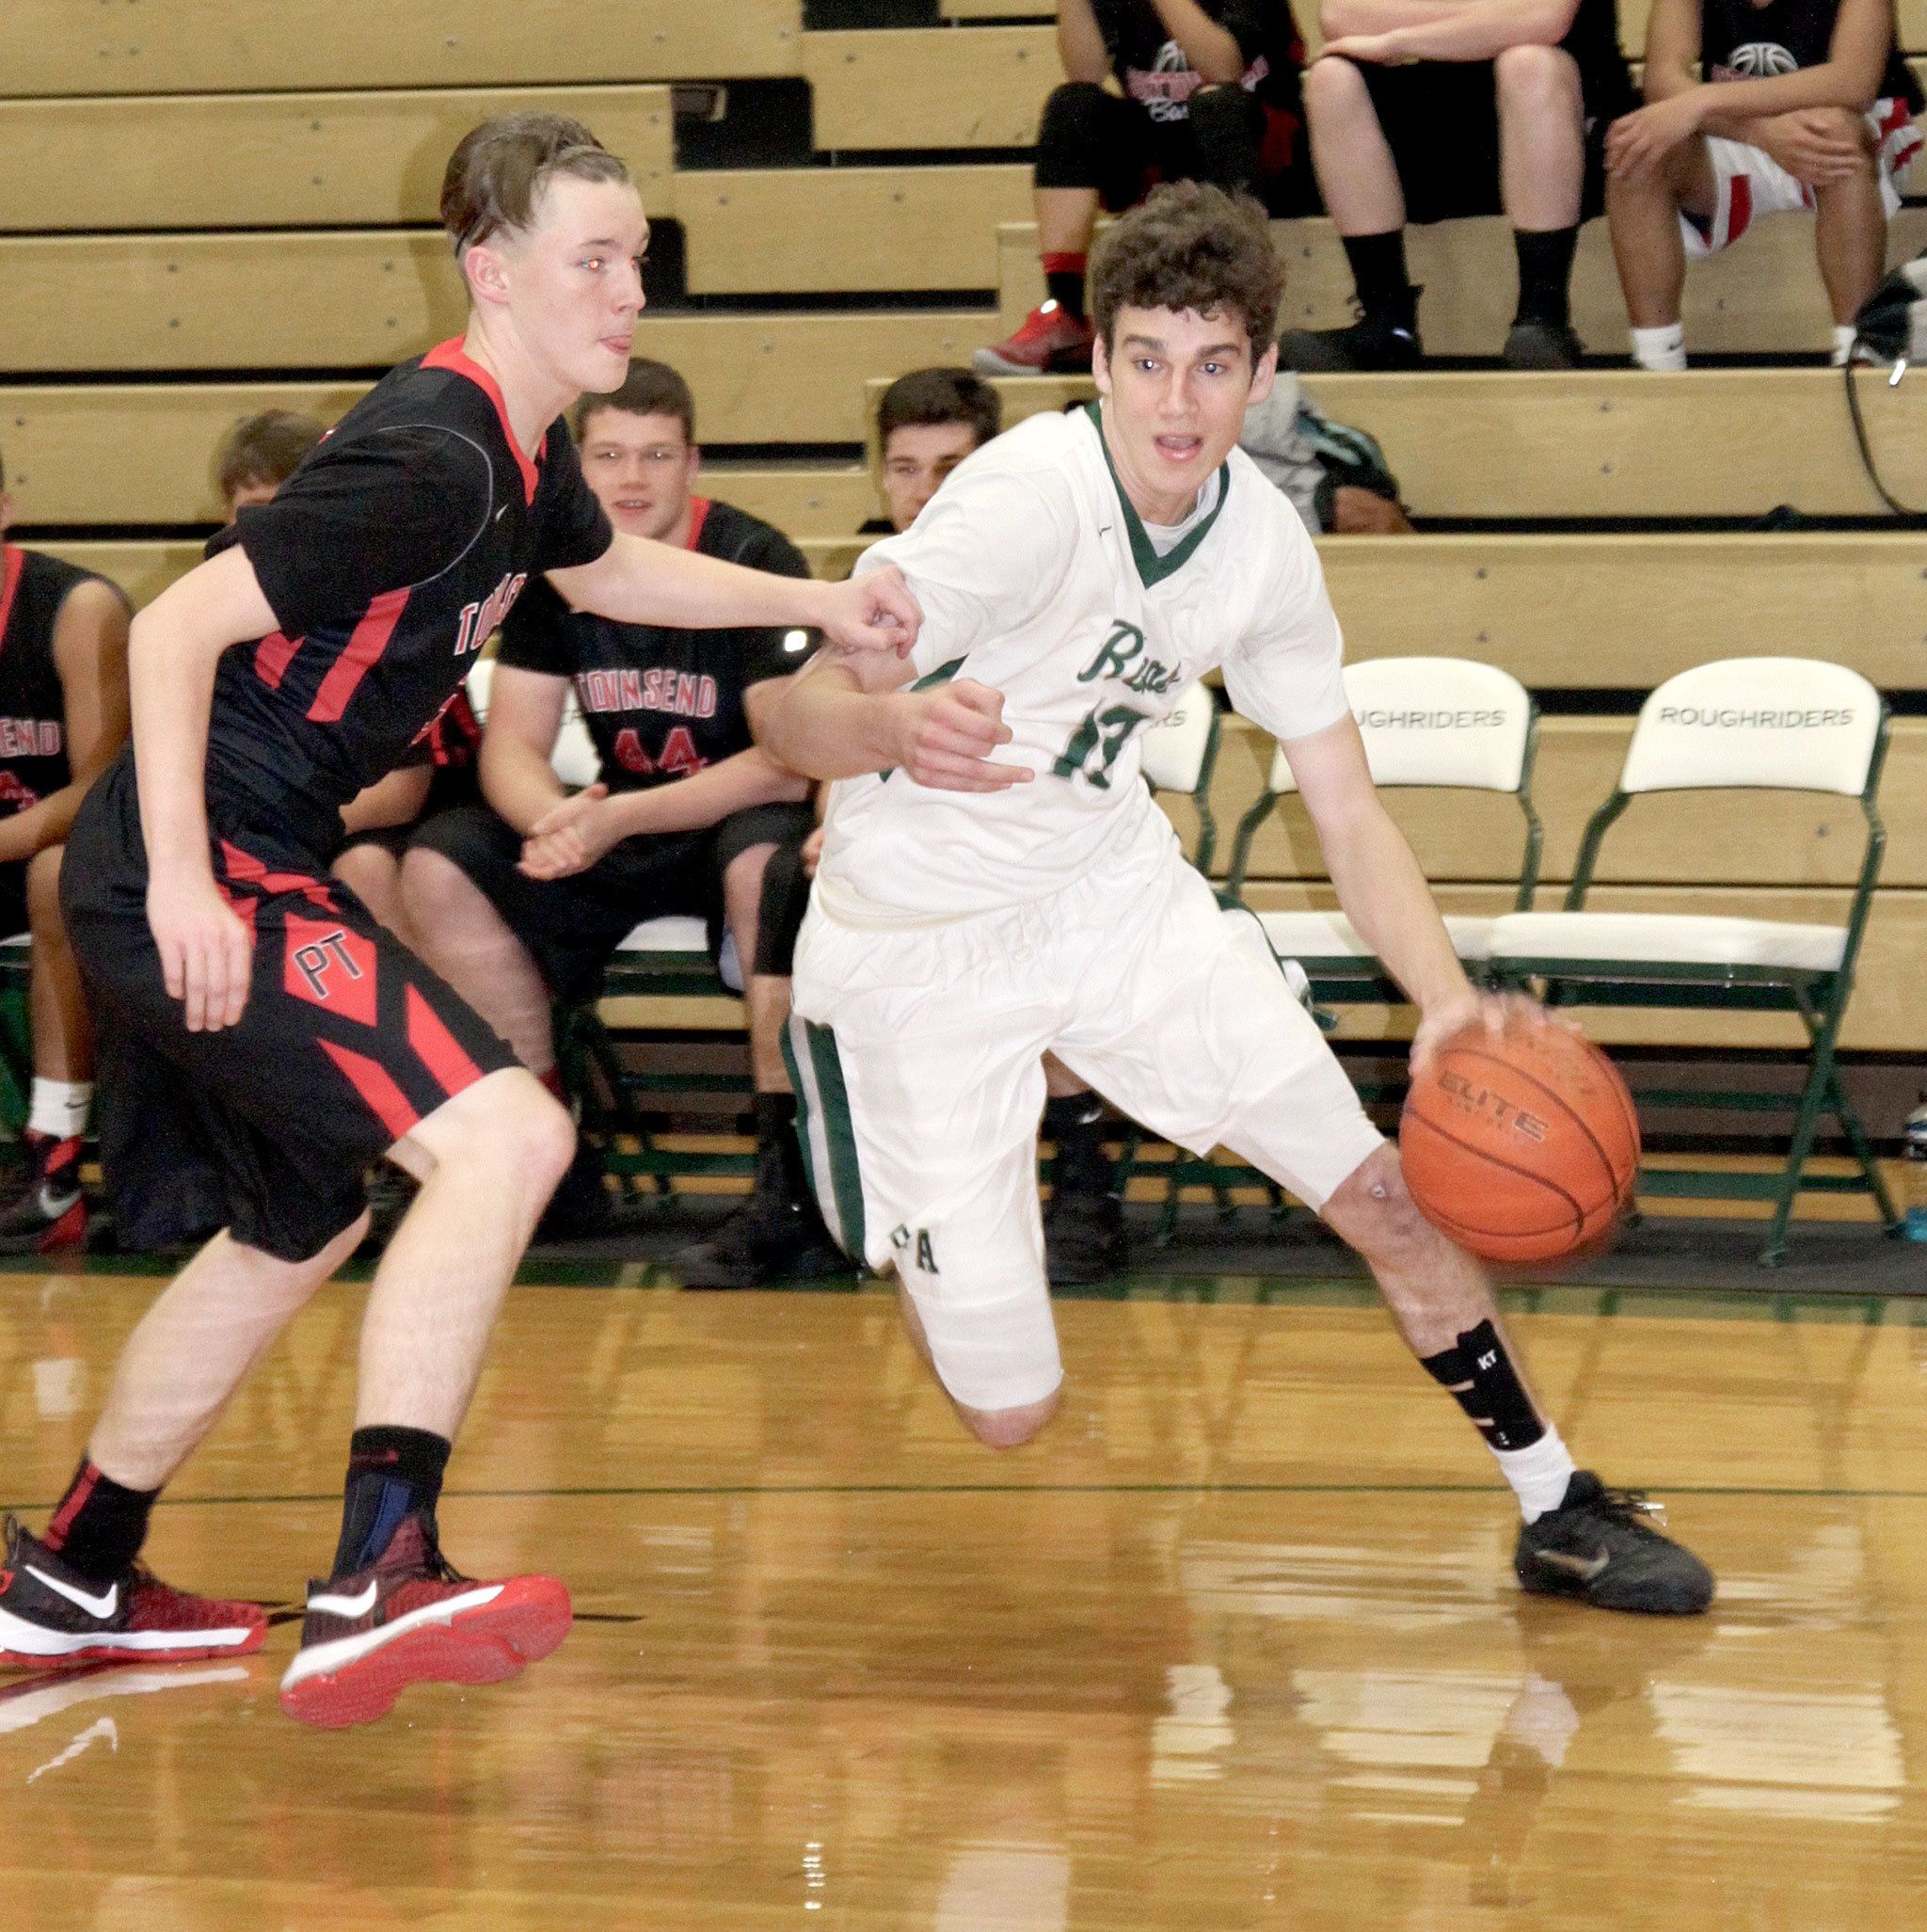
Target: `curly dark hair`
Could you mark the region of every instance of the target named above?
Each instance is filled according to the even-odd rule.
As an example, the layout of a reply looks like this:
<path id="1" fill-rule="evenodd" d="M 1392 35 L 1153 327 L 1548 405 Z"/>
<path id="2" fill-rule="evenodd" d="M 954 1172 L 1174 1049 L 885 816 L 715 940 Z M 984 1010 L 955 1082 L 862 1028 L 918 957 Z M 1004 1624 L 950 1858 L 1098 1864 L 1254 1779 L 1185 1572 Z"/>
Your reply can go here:
<path id="1" fill-rule="evenodd" d="M 1091 311 L 1096 330 L 1111 353 L 1117 314 L 1124 307 L 1234 314 L 1249 335 L 1254 364 L 1273 341 L 1283 291 L 1283 269 L 1271 241 L 1266 212 L 1256 200 L 1203 183 L 1183 182 L 1160 186 L 1115 224 L 1098 244 L 1091 266 Z"/>

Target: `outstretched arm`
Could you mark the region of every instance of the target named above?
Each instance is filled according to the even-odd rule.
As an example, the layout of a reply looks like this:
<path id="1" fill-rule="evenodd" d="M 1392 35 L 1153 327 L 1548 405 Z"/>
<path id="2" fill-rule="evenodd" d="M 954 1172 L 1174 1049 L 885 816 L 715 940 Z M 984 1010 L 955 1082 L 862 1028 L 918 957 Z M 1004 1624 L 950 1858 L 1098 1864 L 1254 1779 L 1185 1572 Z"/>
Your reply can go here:
<path id="1" fill-rule="evenodd" d="M 622 622 L 681 629 L 814 627 L 844 648 L 907 652 L 915 641 L 922 615 L 897 571 L 885 567 L 841 583 L 828 583 L 750 569 L 702 554 L 620 533 L 595 563 L 549 572 L 549 581 L 570 605 Z"/>

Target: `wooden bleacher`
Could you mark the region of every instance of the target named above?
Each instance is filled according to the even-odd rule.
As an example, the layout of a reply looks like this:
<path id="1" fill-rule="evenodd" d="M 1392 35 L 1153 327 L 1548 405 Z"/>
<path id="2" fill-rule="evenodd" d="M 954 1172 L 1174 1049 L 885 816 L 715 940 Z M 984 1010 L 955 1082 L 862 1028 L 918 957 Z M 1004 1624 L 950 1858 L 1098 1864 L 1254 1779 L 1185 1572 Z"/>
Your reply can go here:
<path id="1" fill-rule="evenodd" d="M 637 350 L 677 363 L 695 388 L 710 489 L 788 528 L 823 571 L 846 568 L 875 502 L 859 451 L 880 383 L 916 363 L 964 361 L 1041 296 L 1026 167 L 992 151 L 1022 148 L 1059 73 L 1051 27 L 1017 0 L 942 0 L 943 28 L 805 32 L 801 0 L 475 0 L 458 18 L 367 0 L 13 0 L 0 80 L 0 445 L 28 538 L 106 570 L 144 601 L 192 564 L 213 512 L 210 455 L 234 415 L 275 405 L 338 416 L 379 368 L 459 327 L 461 289 L 433 212 L 442 161 L 456 134 L 501 104 L 551 105 L 581 116 L 630 162 L 653 219 L 679 224 L 692 309 L 645 314 Z M 1878 530 L 1734 535 L 1566 529 L 1328 541 L 1327 572 L 1355 655 L 1453 650 L 1504 663 L 1539 690 L 1637 693 L 1683 664 L 1740 651 L 1834 656 L 1910 698 L 1927 689 L 1919 542 Z M 1422 520 L 1752 518 L 1783 502 L 1822 518 L 1878 515 L 1831 371 L 1779 367 L 1533 376 L 1486 369 L 1314 380 L 1321 404 L 1380 437 Z M 1615 840 L 1597 902 L 1828 918 L 1844 897 L 1848 813 L 1812 800 L 1680 822 L 1658 812 Z M 1927 911 L 1927 718 L 1897 723 L 1884 796 L 1892 841 L 1845 1046 L 1927 1058 L 1927 1018 L 1915 991 Z M 1688 343 L 1698 351 L 1808 355 L 1828 342 L 1808 227 L 1776 222 L 1688 279 Z M 1412 232 L 1426 343 L 1437 355 L 1490 358 L 1510 317 L 1514 257 L 1503 222 Z M 806 165 L 677 169 L 675 83 L 806 85 L 815 152 Z M 1545 902 L 1563 886 L 1585 815 L 1609 787 L 1631 724 L 1623 715 L 1555 715 L 1543 722 L 1537 789 L 1547 829 Z M 1429 808 L 1409 826 L 1452 910 L 1489 904 L 1507 844 L 1470 807 Z M 1892 391 L 1871 375 L 1859 387 L 1885 474 L 1903 499 L 1927 501 L 1927 379 Z M 1280 223 L 1290 327 L 1344 321 L 1350 282 L 1327 223 Z M 1584 232 L 1574 287 L 1578 327 L 1597 353 L 1621 354 L 1626 327 L 1602 223 Z M 1774 1019 L 1600 1014 L 1601 1036 L 1685 1045 L 1783 1043 Z M 1310 841 L 1279 822 L 1256 843 L 1251 898 L 1284 906 L 1322 896 Z M 1212 804 L 1222 827 L 1256 791 L 1269 747 L 1234 726 L 1219 761 Z M 1008 421 L 1082 393 L 1079 384 L 1006 383 Z M 1348 1036 L 1397 1035 L 1409 1016 L 1360 1008 L 1345 1015 Z M 1927 212 L 1906 210 L 1890 238 L 1896 258 L 1927 246 Z M 1927 52 L 1927 0 L 1905 0 L 1903 44 Z M 1645 9 L 1631 0 L 1621 37 L 1637 55 Z M 727 1025 L 736 1003 L 716 999 L 689 1016 Z M 1705 889 L 1709 848 L 1732 885 Z M 759 311 L 760 297 L 824 304 Z"/>

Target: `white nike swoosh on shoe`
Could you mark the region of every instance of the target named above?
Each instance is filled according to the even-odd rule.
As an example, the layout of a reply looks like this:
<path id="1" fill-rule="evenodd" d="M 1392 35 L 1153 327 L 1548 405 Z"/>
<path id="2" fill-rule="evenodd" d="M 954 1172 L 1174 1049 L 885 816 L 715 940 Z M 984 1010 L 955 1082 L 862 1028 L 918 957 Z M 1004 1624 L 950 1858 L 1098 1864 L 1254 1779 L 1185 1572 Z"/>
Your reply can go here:
<path id="1" fill-rule="evenodd" d="M 311 1611 L 318 1611 L 352 1620 L 366 1616 L 374 1606 L 378 1592 L 377 1583 L 372 1579 L 361 1593 L 354 1596 L 321 1594 L 310 1596 L 306 1607 Z"/>
<path id="2" fill-rule="evenodd" d="M 1565 1571 L 1585 1582 L 1595 1580 L 1608 1566 L 1611 1557 L 1602 1551 L 1590 1558 L 1559 1551 L 1540 1550 L 1537 1554 L 1540 1561 Z"/>
<path id="3" fill-rule="evenodd" d="M 29 1564 L 22 1567 L 40 1583 L 97 1619 L 104 1621 L 114 1615 L 119 1600 L 119 1585 L 110 1585 L 103 1595 L 95 1597 Z"/>
<path id="4" fill-rule="evenodd" d="M 43 1183 L 39 1191 L 37 1206 L 40 1213 L 49 1221 L 57 1221 L 81 1200 L 80 1190 L 75 1190 L 56 1195 Z"/>
<path id="5" fill-rule="evenodd" d="M 450 1624 L 458 1614 L 486 1606 L 502 1594 L 502 1584 L 479 1585 L 461 1595 L 422 1605 L 385 1625 L 297 1649 L 283 1677 L 281 1687 L 285 1691 L 314 1676 L 330 1674 L 413 1631 L 432 1623 Z"/>

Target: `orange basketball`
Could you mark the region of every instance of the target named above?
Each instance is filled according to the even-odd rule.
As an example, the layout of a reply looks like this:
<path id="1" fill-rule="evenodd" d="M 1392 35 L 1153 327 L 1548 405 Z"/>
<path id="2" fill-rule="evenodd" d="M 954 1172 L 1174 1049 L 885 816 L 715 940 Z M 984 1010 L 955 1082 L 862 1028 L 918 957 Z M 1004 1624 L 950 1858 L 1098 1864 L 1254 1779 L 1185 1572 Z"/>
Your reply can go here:
<path id="1" fill-rule="evenodd" d="M 1521 1262 L 1557 1259 L 1599 1242 L 1631 1201 L 1638 1163 L 1640 1136 L 1631 1095 L 1612 1062 L 1583 1037 L 1561 1027 L 1518 1025 L 1496 1036 L 1473 1027 L 1445 1042 L 1423 1076 L 1412 1080 L 1401 1117 L 1400 1154 L 1407 1183 L 1423 1214 L 1454 1241 L 1489 1260 Z"/>

